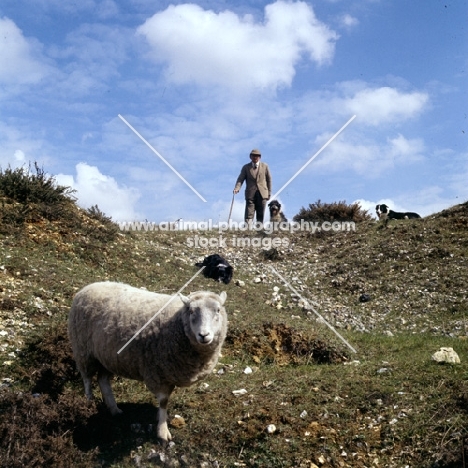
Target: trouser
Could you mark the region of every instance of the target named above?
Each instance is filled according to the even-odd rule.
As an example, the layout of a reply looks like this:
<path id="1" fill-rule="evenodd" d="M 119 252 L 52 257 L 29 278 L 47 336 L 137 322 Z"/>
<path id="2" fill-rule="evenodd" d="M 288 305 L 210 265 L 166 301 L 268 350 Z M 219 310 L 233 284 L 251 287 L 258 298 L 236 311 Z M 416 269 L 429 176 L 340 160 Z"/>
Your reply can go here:
<path id="1" fill-rule="evenodd" d="M 252 222 L 254 217 L 254 213 L 256 213 L 256 221 L 262 223 L 264 219 L 264 213 L 267 200 L 263 198 L 259 191 L 257 190 L 253 198 L 246 199 L 245 216 L 245 220 L 247 223 Z"/>

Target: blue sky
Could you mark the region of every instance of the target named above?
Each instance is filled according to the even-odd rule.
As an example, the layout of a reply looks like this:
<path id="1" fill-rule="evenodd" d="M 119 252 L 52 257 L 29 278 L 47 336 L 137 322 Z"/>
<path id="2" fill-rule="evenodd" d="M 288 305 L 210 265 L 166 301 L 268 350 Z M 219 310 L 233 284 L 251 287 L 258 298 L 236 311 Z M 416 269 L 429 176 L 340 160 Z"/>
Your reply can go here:
<path id="1" fill-rule="evenodd" d="M 287 217 L 292 218 L 302 207 L 314 202 L 357 201 L 373 212 L 375 204 L 385 202 L 395 210 L 416 211 L 425 216 L 468 199 L 467 99 L 467 2 L 430 0 L 423 2 L 363 0 L 277 1 L 172 3 L 140 0 L 34 0 L 2 0 L 0 7 L 0 167 L 21 166 L 36 161 L 62 184 L 73 187 L 83 208 L 96 204 L 116 221 L 227 220 L 235 181 L 252 148 L 259 148 L 273 175 L 273 192 L 281 188 L 354 114 L 357 118 L 278 195 Z M 148 141 L 207 202 L 203 201 L 119 118 L 119 114 Z M 244 207 L 243 190 L 235 198 L 233 219 L 241 221 Z"/>

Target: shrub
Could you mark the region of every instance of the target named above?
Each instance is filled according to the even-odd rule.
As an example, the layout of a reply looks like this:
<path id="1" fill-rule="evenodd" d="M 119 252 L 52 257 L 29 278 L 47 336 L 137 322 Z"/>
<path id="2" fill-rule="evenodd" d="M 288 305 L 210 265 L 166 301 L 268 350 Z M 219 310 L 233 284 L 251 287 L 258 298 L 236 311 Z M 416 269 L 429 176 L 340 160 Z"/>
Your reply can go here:
<path id="1" fill-rule="evenodd" d="M 106 224 L 113 223 L 112 218 L 109 216 L 105 215 L 105 213 L 100 210 L 97 204 L 96 204 L 87 209 L 86 212 L 90 218 L 94 219 L 102 223 L 102 224 Z"/>
<path id="2" fill-rule="evenodd" d="M 320 199 L 316 203 L 309 204 L 309 208 L 302 207 L 297 215 L 293 217 L 293 221 L 299 221 L 302 219 L 305 221 L 348 221 L 361 222 L 371 220 L 372 217 L 367 210 L 363 210 L 359 203 L 355 203 L 348 205 L 345 200 L 331 203 L 322 203 Z"/>
<path id="3" fill-rule="evenodd" d="M 93 205 L 85 211 L 88 217 L 98 222 L 98 224 L 95 223 L 91 224 L 87 224 L 86 234 L 94 239 L 99 240 L 105 242 L 113 240 L 120 229 L 118 224 L 113 221 L 111 217 L 106 215 L 99 209 L 98 205 Z"/>
<path id="4" fill-rule="evenodd" d="M 22 224 L 26 221 L 36 221 L 42 218 L 50 220 L 55 220 L 67 217 L 69 208 L 75 201 L 71 194 L 76 191 L 68 187 L 58 185 L 53 177 L 46 174 L 35 162 L 34 169 L 29 165 L 28 169 L 23 167 L 14 169 L 9 167 L 5 170 L 0 170 L 0 193 L 2 205 L 4 209 L 0 218 L 4 224 Z M 12 205 L 6 209 L 6 205 Z"/>
<path id="5" fill-rule="evenodd" d="M 27 170 L 24 167 L 13 169 L 9 167 L 4 171 L 0 169 L 0 192 L 6 197 L 12 200 L 23 204 L 34 203 L 44 203 L 50 205 L 58 204 L 71 201 L 71 195 L 75 191 L 68 187 L 57 185 L 55 180 L 52 176 L 48 176 L 43 169 L 42 170 L 35 161 L 34 166 L 35 174 L 31 169 L 30 165 Z"/>

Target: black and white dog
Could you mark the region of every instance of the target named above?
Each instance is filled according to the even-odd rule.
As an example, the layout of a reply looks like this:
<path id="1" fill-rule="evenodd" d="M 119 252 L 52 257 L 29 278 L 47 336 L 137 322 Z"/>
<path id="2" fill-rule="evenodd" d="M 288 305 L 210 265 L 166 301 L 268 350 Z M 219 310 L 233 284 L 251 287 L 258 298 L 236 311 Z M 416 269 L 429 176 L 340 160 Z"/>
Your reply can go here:
<path id="1" fill-rule="evenodd" d="M 268 205 L 270 213 L 270 222 L 287 222 L 287 219 L 283 213 L 281 209 L 281 205 L 278 200 L 272 200 Z"/>
<path id="2" fill-rule="evenodd" d="M 376 207 L 376 212 L 379 219 L 383 219 L 387 220 L 392 219 L 412 219 L 421 218 L 421 216 L 414 212 L 395 212 L 389 208 L 386 204 L 377 204 Z"/>
<path id="3" fill-rule="evenodd" d="M 227 284 L 231 281 L 233 274 L 233 268 L 224 258 L 217 254 L 213 254 L 204 258 L 203 262 L 199 262 L 194 265 L 200 268 L 205 266 L 203 272 L 205 277 L 214 279 L 220 282 Z"/>

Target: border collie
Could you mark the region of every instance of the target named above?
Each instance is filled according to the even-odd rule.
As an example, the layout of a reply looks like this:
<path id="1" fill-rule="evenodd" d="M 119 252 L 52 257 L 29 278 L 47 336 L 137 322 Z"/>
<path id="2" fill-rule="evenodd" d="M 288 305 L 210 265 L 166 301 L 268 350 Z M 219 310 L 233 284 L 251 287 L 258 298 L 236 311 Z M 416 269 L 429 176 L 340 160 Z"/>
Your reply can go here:
<path id="1" fill-rule="evenodd" d="M 199 268 L 205 266 L 203 272 L 205 277 L 214 279 L 215 280 L 227 284 L 231 281 L 233 274 L 233 268 L 224 258 L 217 254 L 213 254 L 204 258 L 203 262 L 199 262 L 194 265 Z"/>
<path id="2" fill-rule="evenodd" d="M 389 208 L 386 204 L 380 204 L 376 206 L 376 212 L 379 219 L 412 219 L 421 218 L 421 216 L 414 212 L 395 212 Z"/>

